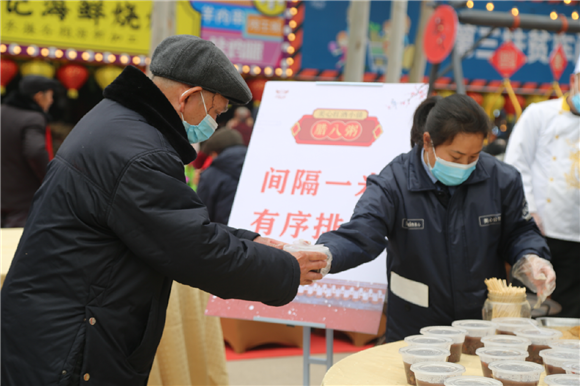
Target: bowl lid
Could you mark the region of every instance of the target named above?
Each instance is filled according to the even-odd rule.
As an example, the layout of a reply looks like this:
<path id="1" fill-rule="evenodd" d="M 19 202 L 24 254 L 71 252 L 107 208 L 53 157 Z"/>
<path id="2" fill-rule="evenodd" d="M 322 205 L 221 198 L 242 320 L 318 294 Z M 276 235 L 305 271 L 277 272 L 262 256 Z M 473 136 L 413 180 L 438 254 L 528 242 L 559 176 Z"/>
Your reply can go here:
<path id="1" fill-rule="evenodd" d="M 420 330 L 420 334 L 434 334 L 446 336 L 451 336 L 464 335 L 468 333 L 465 329 L 456 327 L 448 326 L 431 326 L 429 327 L 425 327 Z"/>
<path id="2" fill-rule="evenodd" d="M 553 375 L 549 375 L 544 378 L 544 382 L 549 386 L 580 386 L 580 375 L 568 374 L 557 374 Z"/>
<path id="3" fill-rule="evenodd" d="M 504 349 L 493 347 L 484 347 L 476 349 L 476 355 L 486 355 L 496 357 L 511 357 L 524 355 L 528 356 L 529 354 L 527 350 L 526 351 L 513 349 Z"/>
<path id="4" fill-rule="evenodd" d="M 404 341 L 410 343 L 431 345 L 438 344 L 453 343 L 452 339 L 444 336 L 422 335 L 412 335 L 405 338 L 404 337 Z"/>
<path id="5" fill-rule="evenodd" d="M 562 336 L 562 332 L 554 329 L 538 327 L 539 328 L 528 328 L 515 331 L 516 335 L 519 336 L 534 338 L 558 338 Z"/>
<path id="6" fill-rule="evenodd" d="M 526 345 L 532 344 L 530 340 L 524 337 L 513 336 L 507 335 L 491 335 L 482 338 L 481 340 L 484 344 L 489 343 L 507 345 L 519 345 L 528 344 Z"/>
<path id="7" fill-rule="evenodd" d="M 474 330 L 486 330 L 497 327 L 496 324 L 492 322 L 484 320 L 459 320 L 453 322 L 451 326 L 462 328 Z"/>
<path id="8" fill-rule="evenodd" d="M 502 382 L 497 380 L 485 377 L 479 376 L 458 376 L 456 377 L 449 378 L 444 381 L 444 386 L 503 386 Z"/>
<path id="9" fill-rule="evenodd" d="M 560 339 L 560 340 L 553 342 L 549 344 L 551 348 L 558 349 L 579 350 L 580 350 L 580 340 L 574 339 Z"/>
<path id="10" fill-rule="evenodd" d="M 411 371 L 415 372 L 419 372 L 428 375 L 443 375 L 457 373 L 461 373 L 465 372 L 465 367 L 459 364 L 446 362 L 422 362 L 411 365 Z"/>
<path id="11" fill-rule="evenodd" d="M 530 321 L 531 322 L 535 324 L 539 324 L 538 323 L 537 321 L 530 318 L 512 317 L 501 317 L 499 318 L 492 318 L 491 322 L 504 324 L 516 326 L 526 325 L 530 325 Z"/>
<path id="12" fill-rule="evenodd" d="M 506 361 L 499 361 L 493 362 L 489 364 L 489 368 L 493 371 L 494 370 L 500 370 L 505 373 L 508 373 L 516 375 L 519 374 L 523 374 L 533 372 L 537 372 L 541 373 L 545 368 L 541 365 L 533 362 L 521 361 L 510 360 Z"/>
<path id="13" fill-rule="evenodd" d="M 409 346 L 398 349 L 400 354 L 404 354 L 422 357 L 426 358 L 431 357 L 445 355 L 447 356 L 450 355 L 450 350 L 433 347 Z"/>
<path id="14" fill-rule="evenodd" d="M 555 349 L 546 349 L 540 351 L 539 354 L 542 357 L 555 358 L 565 360 L 575 360 L 580 361 L 580 351 L 576 352 L 567 350 Z"/>

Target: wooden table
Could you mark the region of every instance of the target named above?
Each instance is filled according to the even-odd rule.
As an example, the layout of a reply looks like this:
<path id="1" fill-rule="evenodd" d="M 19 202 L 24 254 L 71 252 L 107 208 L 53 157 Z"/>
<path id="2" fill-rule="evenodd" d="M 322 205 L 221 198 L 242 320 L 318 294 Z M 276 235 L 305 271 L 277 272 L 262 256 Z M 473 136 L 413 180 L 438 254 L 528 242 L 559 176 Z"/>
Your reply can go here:
<path id="1" fill-rule="evenodd" d="M 380 346 L 374 347 L 349 356 L 342 360 L 332 366 L 325 376 L 322 383 L 323 386 L 348 385 L 408 385 L 406 379 L 401 356 L 398 352 L 399 348 L 403 347 L 408 345 L 403 341 L 399 341 Z M 460 364 L 466 368 L 464 375 L 473 375 L 482 376 L 482 371 L 479 357 L 475 355 L 468 355 L 462 354 Z M 545 373 L 542 373 L 539 385 L 544 385 L 543 380 Z"/>

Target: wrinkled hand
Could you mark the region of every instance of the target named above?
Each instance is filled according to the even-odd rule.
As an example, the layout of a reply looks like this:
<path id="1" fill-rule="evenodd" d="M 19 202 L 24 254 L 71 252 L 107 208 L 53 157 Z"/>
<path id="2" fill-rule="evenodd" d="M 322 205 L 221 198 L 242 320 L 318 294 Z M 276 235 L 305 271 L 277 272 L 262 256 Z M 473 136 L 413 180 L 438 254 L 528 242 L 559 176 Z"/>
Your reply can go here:
<path id="1" fill-rule="evenodd" d="M 541 234 L 545 236 L 545 233 L 543 223 L 540 217 L 537 212 L 534 212 L 530 213 L 539 229 L 541 233 Z"/>
<path id="2" fill-rule="evenodd" d="M 554 291 L 555 287 L 556 275 L 550 262 L 536 255 L 529 254 L 525 256 L 516 263 L 512 270 L 512 276 L 520 281 L 538 295 L 538 303 L 533 307 L 536 308 Z"/>
<path id="3" fill-rule="evenodd" d="M 318 252 L 309 252 L 301 251 L 291 253 L 298 261 L 300 268 L 301 273 L 300 278 L 300 285 L 308 285 L 313 283 L 313 281 L 322 279 L 323 275 L 319 273 L 313 271 L 319 270 L 327 266 L 327 257 L 325 254 Z"/>
<path id="4" fill-rule="evenodd" d="M 253 240 L 255 242 L 282 250 L 283 248 L 287 243 L 264 237 L 259 236 Z"/>

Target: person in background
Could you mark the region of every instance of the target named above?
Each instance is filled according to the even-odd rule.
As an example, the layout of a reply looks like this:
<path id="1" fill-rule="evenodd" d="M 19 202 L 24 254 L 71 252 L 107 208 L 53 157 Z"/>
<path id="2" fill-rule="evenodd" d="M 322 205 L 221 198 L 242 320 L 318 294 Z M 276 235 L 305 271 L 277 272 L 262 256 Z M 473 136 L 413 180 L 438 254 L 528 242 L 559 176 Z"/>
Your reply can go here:
<path id="1" fill-rule="evenodd" d="M 234 112 L 234 116 L 231 120 L 227 122 L 226 127 L 236 130 L 242 135 L 244 145 L 248 147 L 253 129 L 254 120 L 252 117 L 251 112 L 248 108 L 244 106 L 239 106 Z"/>
<path id="2" fill-rule="evenodd" d="M 6 228 L 15 227 L 24 227 L 34 195 L 40 186 L 45 176 L 49 160 L 53 158 L 50 129 L 47 125 L 49 120 L 48 111 L 53 102 L 54 89 L 59 85 L 58 81 L 37 75 L 29 75 L 21 79 L 18 89 L 8 95 L 1 109 L 1 226 Z"/>
<path id="3" fill-rule="evenodd" d="M 103 91 L 104 99 L 83 117 L 67 137 L 49 168 L 45 180 L 35 196 L 31 213 L 1 290 L 1 385 L 146 385 L 163 330 L 173 280 L 221 297 L 258 301 L 273 306 L 285 305 L 295 298 L 300 284 L 305 285 L 323 277 L 313 271 L 326 267 L 326 257 L 323 253 L 307 252 L 289 253 L 282 250 L 283 244 L 263 237 L 256 233 L 211 222 L 205 205 L 185 181 L 184 166 L 197 156 L 192 144 L 206 140 L 215 132 L 217 116 L 227 110 L 229 102 L 244 104 L 250 101 L 251 93 L 243 78 L 222 51 L 211 42 L 190 35 L 176 35 L 163 40 L 154 51 L 150 64 L 152 80 L 136 67 L 129 66 Z"/>
<path id="4" fill-rule="evenodd" d="M 562 311 L 557 316 L 580 318 L 580 131 L 580 56 L 574 71 L 570 78 L 570 93 L 565 97 L 532 104 L 525 110 L 513 130 L 506 151 L 505 162 L 514 166 L 520 171 L 526 196 L 531 213 L 546 239 L 552 254 L 552 263 L 558 277 L 558 284 L 551 298 L 562 305 Z"/>
<path id="5" fill-rule="evenodd" d="M 210 139 L 205 142 L 202 148 L 213 160 L 209 167 L 201 173 L 197 190 L 197 193 L 206 206 L 208 210 L 209 217 L 211 221 L 227 225 L 245 158 L 247 149 L 243 141 L 242 136 L 238 131 L 226 128 L 218 129 Z"/>
<path id="6" fill-rule="evenodd" d="M 415 111 L 411 133 L 412 150 L 397 157 L 377 175 L 368 176 L 365 191 L 357 203 L 350 221 L 341 225 L 338 230 L 323 234 L 317 242 L 328 247 L 332 254 L 331 274 L 340 272 L 375 259 L 386 247 L 388 287 L 386 342 L 392 342 L 420 332 L 421 327 L 436 325 L 449 325 L 456 319 L 480 319 L 487 291 L 484 279 L 494 277 L 506 279 L 505 261 L 525 272 L 539 294 L 546 296 L 551 293 L 556 278 L 549 262 L 550 254 L 546 243 L 528 212 L 520 176 L 516 169 L 481 151 L 490 127 L 489 117 L 470 96 L 456 94 L 445 98 L 429 96 Z"/>

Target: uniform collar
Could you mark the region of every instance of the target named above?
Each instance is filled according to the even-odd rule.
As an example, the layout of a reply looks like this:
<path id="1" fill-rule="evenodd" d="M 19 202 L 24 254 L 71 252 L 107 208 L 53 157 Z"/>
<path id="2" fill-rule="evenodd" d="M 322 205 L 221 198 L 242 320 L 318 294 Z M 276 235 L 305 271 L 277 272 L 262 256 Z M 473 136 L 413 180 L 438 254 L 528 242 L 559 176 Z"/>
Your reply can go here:
<path id="1" fill-rule="evenodd" d="M 422 147 L 416 144 L 411 151 L 408 161 L 408 171 L 407 186 L 409 191 L 424 191 L 435 190 L 436 188 L 435 184 L 433 183 L 423 165 L 421 154 Z M 478 183 L 487 180 L 490 176 L 486 169 L 490 166 L 487 165 L 487 160 L 490 156 L 482 152 L 480 156 L 475 169 L 469 178 L 462 184 L 457 187 Z"/>
<path id="2" fill-rule="evenodd" d="M 567 94 L 566 95 L 560 99 L 562 99 L 562 104 L 561 108 L 564 112 L 565 111 L 571 112 L 570 107 L 567 102 Z"/>

